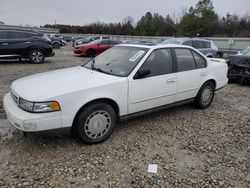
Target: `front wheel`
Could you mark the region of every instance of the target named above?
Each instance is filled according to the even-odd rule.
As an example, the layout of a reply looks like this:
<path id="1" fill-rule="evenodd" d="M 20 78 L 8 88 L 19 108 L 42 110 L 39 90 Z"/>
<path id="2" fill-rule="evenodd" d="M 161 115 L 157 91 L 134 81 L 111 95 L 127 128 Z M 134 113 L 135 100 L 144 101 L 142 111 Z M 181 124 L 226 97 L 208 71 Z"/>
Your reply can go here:
<path id="1" fill-rule="evenodd" d="M 29 58 L 32 63 L 43 63 L 45 58 L 45 57 L 44 53 L 40 50 L 39 49 L 36 49 L 32 50 L 29 54 Z"/>
<path id="2" fill-rule="evenodd" d="M 201 88 L 198 93 L 195 99 L 195 103 L 197 107 L 203 109 L 209 107 L 214 97 L 215 87 L 213 83 L 211 82 L 206 82 Z"/>
<path id="3" fill-rule="evenodd" d="M 95 57 L 96 55 L 96 53 L 94 49 L 91 49 L 87 50 L 87 56 L 90 57 Z"/>
<path id="4" fill-rule="evenodd" d="M 79 115 L 79 117 L 77 123 L 77 128 L 78 134 L 80 138 L 84 143 L 91 144 L 95 144 L 100 143 L 104 141 L 109 138 L 113 131 L 116 123 L 116 114 L 113 108 L 109 105 L 105 103 L 96 103 L 86 107 Z"/>

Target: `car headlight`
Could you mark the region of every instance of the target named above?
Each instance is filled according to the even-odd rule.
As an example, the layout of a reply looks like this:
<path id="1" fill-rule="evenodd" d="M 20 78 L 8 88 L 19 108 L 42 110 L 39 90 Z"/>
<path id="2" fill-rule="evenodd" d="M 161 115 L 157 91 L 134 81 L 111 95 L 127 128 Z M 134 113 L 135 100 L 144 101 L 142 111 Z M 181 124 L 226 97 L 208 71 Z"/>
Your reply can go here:
<path id="1" fill-rule="evenodd" d="M 42 112 L 40 113 L 45 112 L 49 112 L 60 111 L 61 109 L 59 103 L 55 101 L 47 102 L 31 102 L 21 98 L 20 97 L 18 106 L 24 110 L 30 112 L 38 112 L 36 113 Z"/>
<path id="2" fill-rule="evenodd" d="M 19 98 L 18 106 L 24 110 L 31 112 L 33 111 L 33 109 L 34 103 L 27 101 L 21 98 Z"/>

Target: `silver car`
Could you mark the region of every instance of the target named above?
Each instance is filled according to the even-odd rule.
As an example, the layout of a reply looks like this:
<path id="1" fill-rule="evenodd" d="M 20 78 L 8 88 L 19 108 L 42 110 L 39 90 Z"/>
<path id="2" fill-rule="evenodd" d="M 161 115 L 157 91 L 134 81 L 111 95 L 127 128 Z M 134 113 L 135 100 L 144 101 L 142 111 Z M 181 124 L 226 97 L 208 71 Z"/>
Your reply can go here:
<path id="1" fill-rule="evenodd" d="M 222 56 L 218 53 L 218 49 L 217 47 L 214 43 L 213 41 L 203 39 L 193 38 L 169 38 L 171 39 L 167 39 L 161 43 L 164 44 L 180 44 L 189 46 L 193 47 L 197 49 L 205 55 L 206 57 L 213 58 L 220 56 Z"/>

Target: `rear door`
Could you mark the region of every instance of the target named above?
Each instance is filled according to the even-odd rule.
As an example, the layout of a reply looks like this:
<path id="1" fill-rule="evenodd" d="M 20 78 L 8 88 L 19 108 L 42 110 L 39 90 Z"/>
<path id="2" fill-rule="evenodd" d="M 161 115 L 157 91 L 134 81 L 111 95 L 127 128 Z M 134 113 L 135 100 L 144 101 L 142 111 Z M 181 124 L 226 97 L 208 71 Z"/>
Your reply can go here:
<path id="1" fill-rule="evenodd" d="M 9 48 L 8 46 L 9 44 L 7 36 L 7 31 L 2 31 L 4 30 L 0 31 L 0 56 L 2 57 L 6 55 L 9 55 L 11 52 L 7 49 Z"/>
<path id="2" fill-rule="evenodd" d="M 30 33 L 21 31 L 9 31 L 8 34 L 8 38 L 9 38 L 8 42 L 8 46 L 11 50 L 13 54 L 17 54 L 21 56 L 23 56 L 27 55 L 28 48 L 31 46 L 31 42 L 30 38 L 33 36 Z"/>
<path id="3" fill-rule="evenodd" d="M 140 68 L 137 73 L 145 71 L 150 71 L 149 74 L 141 78 L 129 78 L 129 99 L 128 103 L 129 109 L 129 114 L 166 105 L 175 102 L 176 92 L 176 76 L 174 72 L 173 58 L 172 57 L 171 49 L 157 49 L 152 52 L 144 63 Z"/>
<path id="4" fill-rule="evenodd" d="M 177 68 L 178 73 L 176 74 L 177 80 L 177 88 L 176 101 L 180 101 L 192 98 L 194 98 L 197 94 L 202 84 L 206 80 L 207 76 L 207 70 L 206 65 L 207 67 L 206 59 L 202 56 L 193 50 L 188 48 L 175 48 L 174 51 Z"/>

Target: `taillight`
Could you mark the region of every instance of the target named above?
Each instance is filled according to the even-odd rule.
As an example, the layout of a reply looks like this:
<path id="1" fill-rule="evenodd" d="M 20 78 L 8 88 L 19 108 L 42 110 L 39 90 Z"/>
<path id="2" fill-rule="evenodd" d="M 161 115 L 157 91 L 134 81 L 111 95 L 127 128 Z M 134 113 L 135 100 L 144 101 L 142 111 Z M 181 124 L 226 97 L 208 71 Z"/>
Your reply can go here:
<path id="1" fill-rule="evenodd" d="M 52 42 L 50 38 L 45 34 L 44 33 L 43 37 L 47 42 L 48 44 L 52 44 Z"/>

